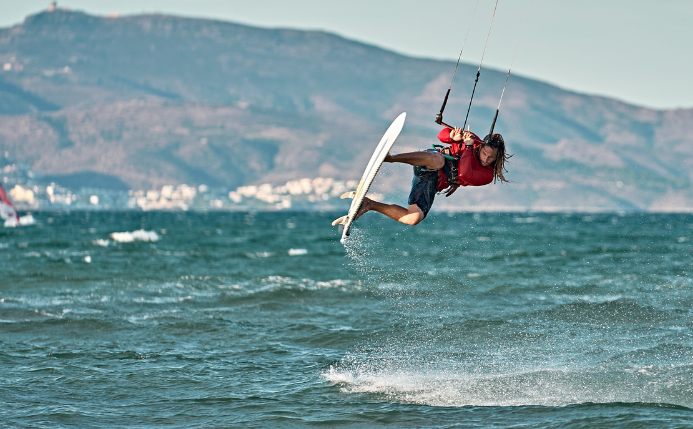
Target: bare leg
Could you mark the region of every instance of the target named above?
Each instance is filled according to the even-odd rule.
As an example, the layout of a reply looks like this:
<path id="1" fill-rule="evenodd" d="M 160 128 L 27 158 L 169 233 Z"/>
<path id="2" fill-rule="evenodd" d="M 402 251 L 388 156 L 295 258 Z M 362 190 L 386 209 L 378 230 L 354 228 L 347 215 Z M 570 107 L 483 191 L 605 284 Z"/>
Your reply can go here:
<path id="1" fill-rule="evenodd" d="M 409 225 L 416 225 L 424 219 L 424 215 L 420 208 L 415 204 L 410 205 L 407 209 L 398 205 L 381 203 L 365 197 L 362 204 L 354 220 L 358 219 L 360 216 L 369 211 L 376 211 L 402 223 Z"/>
<path id="2" fill-rule="evenodd" d="M 423 166 L 432 170 L 442 169 L 445 163 L 445 159 L 442 154 L 434 152 L 425 152 L 421 151 L 421 152 L 404 153 L 395 155 L 387 155 L 384 162 L 394 162 L 405 163 L 414 166 Z"/>
<path id="3" fill-rule="evenodd" d="M 368 198 L 364 198 L 362 205 L 354 219 L 355 220 L 364 214 L 369 211 L 376 211 L 384 215 L 407 225 L 416 225 L 424 219 L 424 215 L 422 211 L 416 204 L 412 204 L 405 208 L 401 206 L 393 204 L 386 204 L 375 201 Z M 414 166 L 421 166 L 433 170 L 437 170 L 442 169 L 445 163 L 445 159 L 440 153 L 432 152 L 425 152 L 421 151 L 394 155 L 387 154 L 384 162 L 396 162 L 408 164 Z"/>

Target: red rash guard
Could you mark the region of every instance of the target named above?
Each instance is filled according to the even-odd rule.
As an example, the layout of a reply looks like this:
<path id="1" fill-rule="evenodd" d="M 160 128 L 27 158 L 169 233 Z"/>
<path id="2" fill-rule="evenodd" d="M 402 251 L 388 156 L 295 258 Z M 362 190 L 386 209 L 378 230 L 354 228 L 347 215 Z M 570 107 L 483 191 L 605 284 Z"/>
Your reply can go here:
<path id="1" fill-rule="evenodd" d="M 481 186 L 486 185 L 492 182 L 494 177 L 494 169 L 492 165 L 485 167 L 482 166 L 478 158 L 474 154 L 474 150 L 468 148 L 461 142 L 456 142 L 450 138 L 451 129 L 445 128 L 438 134 L 439 140 L 444 143 L 451 144 L 451 156 L 460 156 L 458 167 L 458 181 L 461 186 Z M 437 187 L 438 191 L 445 189 L 450 186 L 442 168 L 439 173 L 439 177 Z M 477 135 L 473 134 L 474 144 L 474 149 L 480 146 L 483 142 Z"/>

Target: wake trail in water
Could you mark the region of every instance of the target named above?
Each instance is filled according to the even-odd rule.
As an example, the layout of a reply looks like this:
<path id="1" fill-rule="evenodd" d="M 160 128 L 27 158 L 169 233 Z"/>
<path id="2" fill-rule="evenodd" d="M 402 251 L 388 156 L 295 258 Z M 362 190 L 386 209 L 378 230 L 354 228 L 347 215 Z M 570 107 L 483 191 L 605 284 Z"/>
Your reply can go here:
<path id="1" fill-rule="evenodd" d="M 584 276 L 576 277 L 577 285 L 547 293 L 533 278 L 531 286 L 519 278 L 468 276 L 490 264 L 506 264 L 509 258 L 493 256 L 495 242 L 486 234 L 477 246 L 479 255 L 461 248 L 465 261 L 442 261 L 442 271 L 455 263 L 458 268 L 447 275 L 436 275 L 436 269 L 416 269 L 430 265 L 436 254 L 408 256 L 390 250 L 402 244 L 382 237 L 370 237 L 357 229 L 344 245 L 350 265 L 365 278 L 364 284 L 387 309 L 382 318 L 390 323 L 371 332 L 337 363 L 321 374 L 324 379 L 337 386 L 346 394 L 374 394 L 382 401 L 445 407 L 480 406 L 561 406 L 589 403 L 635 403 L 670 404 L 693 408 L 693 383 L 686 377 L 693 369 L 687 358 L 693 350 L 670 350 L 666 343 L 681 340 L 661 333 L 648 335 L 654 325 L 667 332 L 669 325 L 689 325 L 686 321 L 648 304 L 627 299 L 633 292 L 631 283 L 620 285 L 626 293 L 619 290 L 612 279 L 601 295 L 585 295 Z M 642 345 L 616 338 L 631 338 L 630 331 L 638 330 Z M 501 313 L 494 317 L 493 307 L 498 307 Z"/>
<path id="2" fill-rule="evenodd" d="M 417 367 L 407 367 L 400 364 L 392 367 L 379 367 L 367 361 L 354 367 L 348 364 L 333 366 L 322 376 L 332 383 L 340 386 L 343 392 L 352 394 L 359 393 L 377 394 L 387 401 L 435 406 L 524 406 L 528 405 L 551 406 L 564 406 L 573 404 L 635 402 L 679 405 L 689 408 L 693 407 L 690 381 L 681 386 L 680 375 L 691 372 L 692 366 L 678 368 L 675 374 L 670 374 L 653 383 L 654 376 L 658 373 L 667 372 L 668 368 L 614 368 L 602 367 L 577 369 L 544 368 L 538 367 L 530 371 L 503 372 L 484 374 L 444 368 L 431 368 L 425 363 Z M 677 389 L 672 389 L 673 384 L 678 384 Z"/>

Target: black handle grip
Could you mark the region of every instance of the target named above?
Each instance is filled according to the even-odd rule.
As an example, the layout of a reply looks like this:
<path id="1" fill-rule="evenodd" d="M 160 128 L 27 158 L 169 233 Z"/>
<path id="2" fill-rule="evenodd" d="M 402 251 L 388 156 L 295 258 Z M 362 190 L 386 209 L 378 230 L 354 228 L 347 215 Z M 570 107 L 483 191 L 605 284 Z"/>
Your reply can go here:
<path id="1" fill-rule="evenodd" d="M 436 115 L 436 121 L 434 121 L 438 124 L 442 124 L 443 117 L 443 113 L 447 103 L 450 92 L 450 88 L 449 87 L 446 94 L 440 110 L 439 114 Z"/>
<path id="2" fill-rule="evenodd" d="M 497 108 L 491 127 L 489 133 L 489 135 L 492 135 L 494 130 L 497 119 L 498 117 L 499 111 Z"/>

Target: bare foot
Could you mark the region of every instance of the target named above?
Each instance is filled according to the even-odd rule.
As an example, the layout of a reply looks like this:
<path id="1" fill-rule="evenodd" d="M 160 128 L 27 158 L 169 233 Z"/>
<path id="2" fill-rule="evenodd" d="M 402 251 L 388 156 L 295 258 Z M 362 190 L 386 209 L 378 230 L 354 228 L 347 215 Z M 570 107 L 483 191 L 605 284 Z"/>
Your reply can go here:
<path id="1" fill-rule="evenodd" d="M 371 202 L 373 201 L 368 198 L 364 198 L 364 199 L 355 217 L 354 216 L 354 221 L 355 221 L 360 217 L 367 212 L 371 210 Z"/>
<path id="2" fill-rule="evenodd" d="M 394 157 L 388 152 L 384 160 L 384 162 L 394 162 Z"/>

